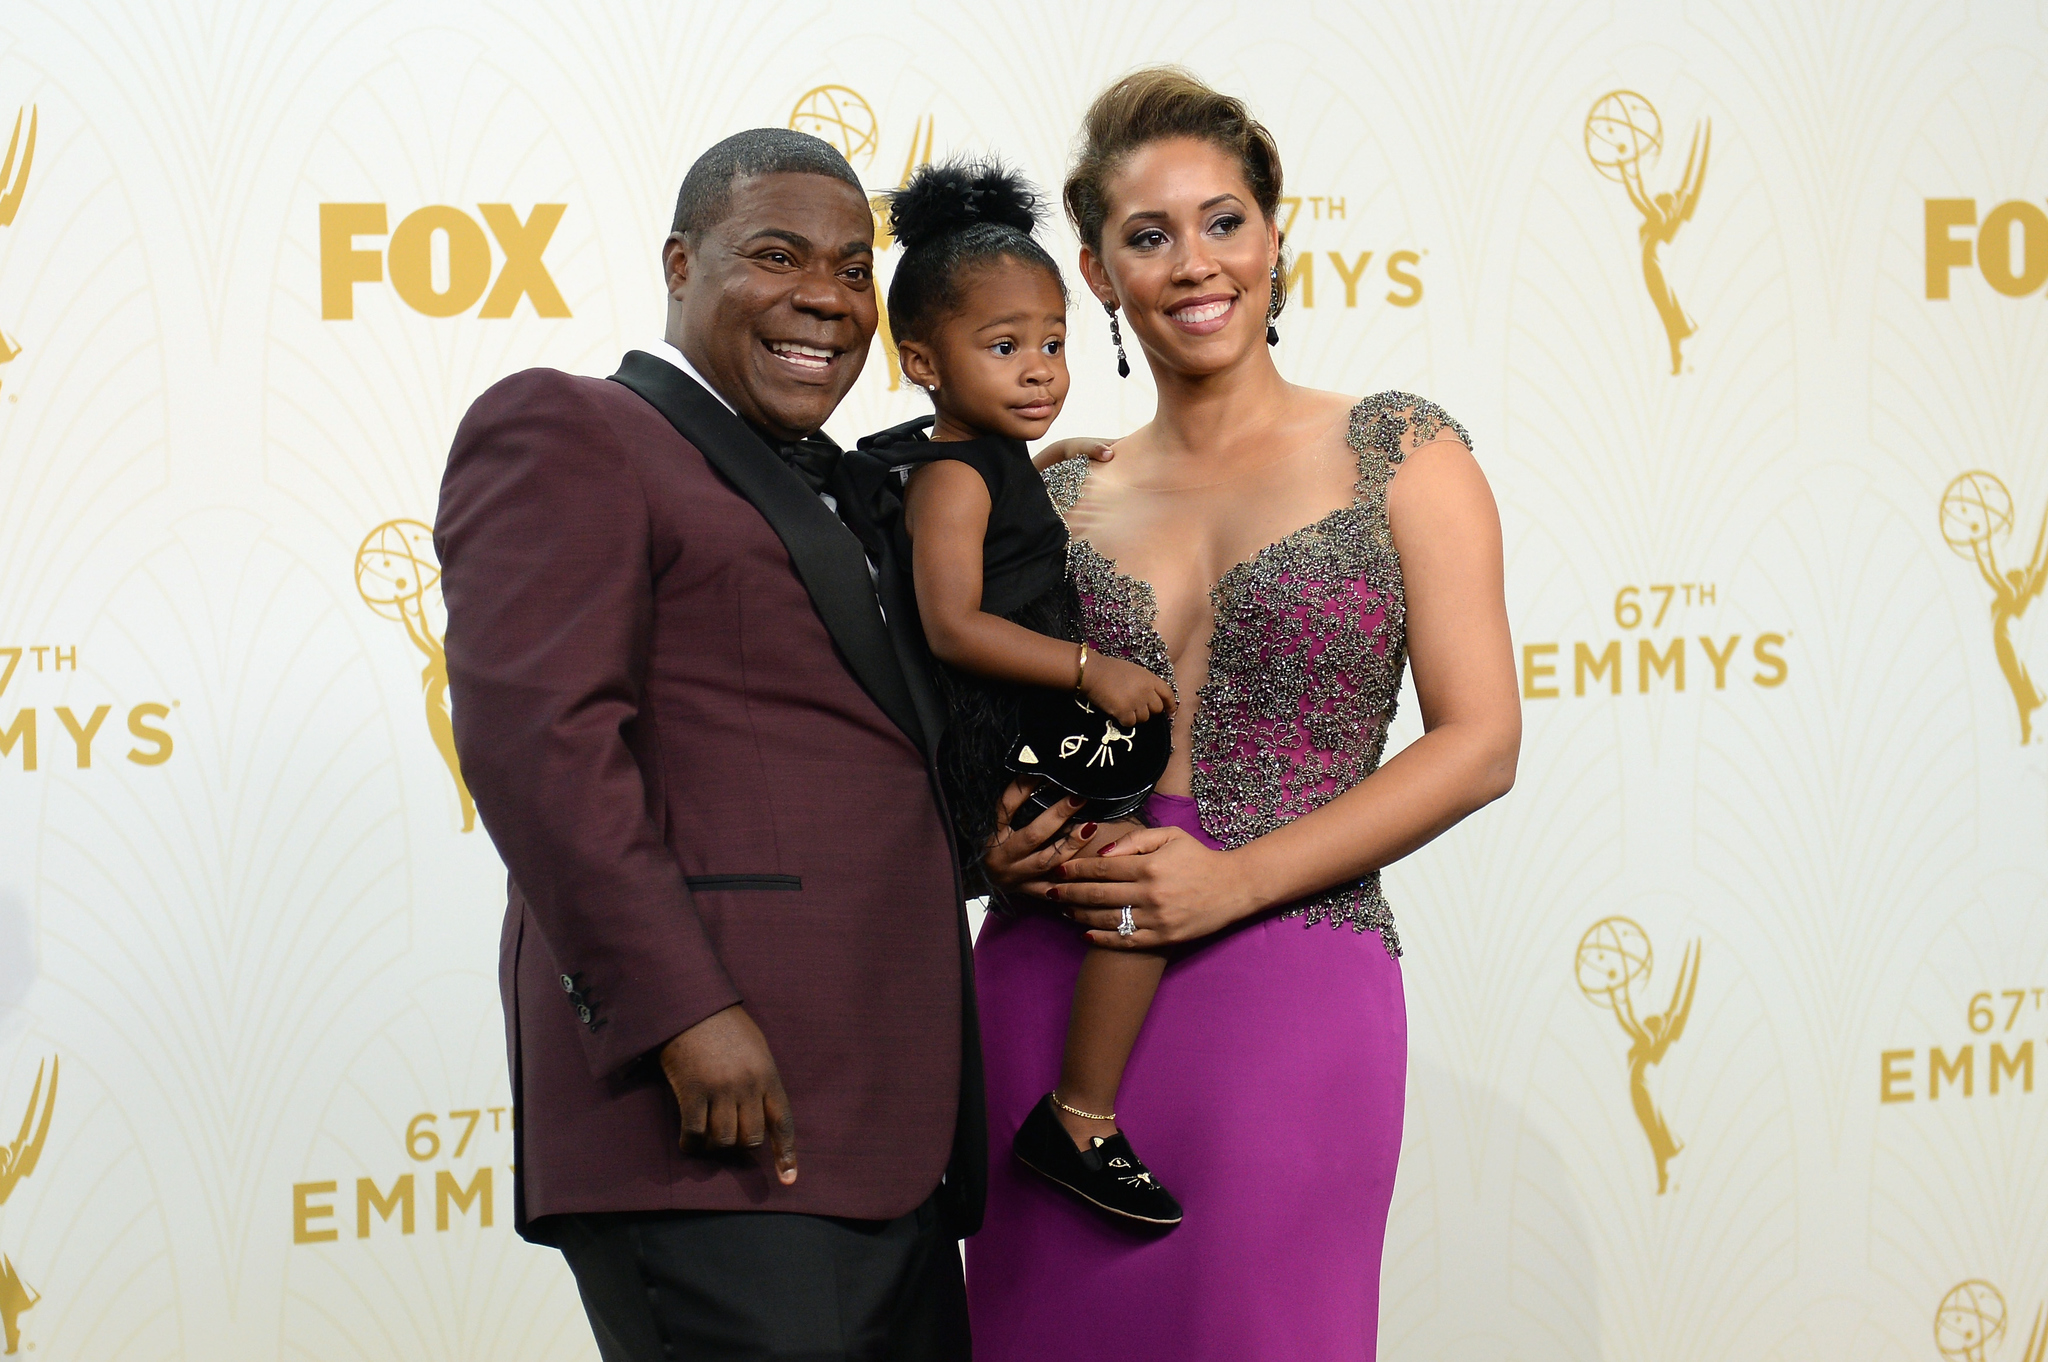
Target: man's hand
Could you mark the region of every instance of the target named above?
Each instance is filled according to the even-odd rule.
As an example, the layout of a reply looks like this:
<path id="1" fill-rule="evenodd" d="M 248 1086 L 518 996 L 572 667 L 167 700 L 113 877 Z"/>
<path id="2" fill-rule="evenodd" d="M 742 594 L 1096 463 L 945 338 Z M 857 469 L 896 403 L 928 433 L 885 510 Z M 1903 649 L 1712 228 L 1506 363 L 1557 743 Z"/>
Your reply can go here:
<path id="1" fill-rule="evenodd" d="M 1054 804 L 1025 827 L 1012 829 L 1010 820 L 1037 782 L 1029 777 L 1013 780 L 999 798 L 996 830 L 983 856 L 983 867 L 998 893 L 1006 896 L 1019 891 L 1027 883 L 1045 881 L 1061 863 L 1075 855 L 1096 832 L 1095 824 L 1065 827 L 1086 801 L 1070 796 Z"/>
<path id="2" fill-rule="evenodd" d="M 1041 472 L 1069 459 L 1084 457 L 1096 462 L 1109 462 L 1114 456 L 1111 442 L 1092 437 L 1071 437 L 1045 445 L 1032 458 L 1034 466 Z"/>
<path id="3" fill-rule="evenodd" d="M 701 1021 L 665 1044 L 659 1059 L 679 1105 L 684 1152 L 700 1155 L 770 1146 L 777 1177 L 785 1187 L 798 1179 L 793 1113 L 765 1038 L 741 1005 L 735 1004 Z"/>
<path id="4" fill-rule="evenodd" d="M 999 797 L 998 827 L 983 857 L 984 868 L 999 894 L 1042 897 L 1045 887 L 1059 876 L 1059 867 L 1076 857 L 1097 854 L 1097 845 L 1106 846 L 1144 827 L 1135 821 L 1067 824 L 1085 801 L 1073 797 L 1060 801 L 1023 828 L 1013 830 L 1010 821 L 1036 782 L 1032 777 L 1013 781 Z"/>

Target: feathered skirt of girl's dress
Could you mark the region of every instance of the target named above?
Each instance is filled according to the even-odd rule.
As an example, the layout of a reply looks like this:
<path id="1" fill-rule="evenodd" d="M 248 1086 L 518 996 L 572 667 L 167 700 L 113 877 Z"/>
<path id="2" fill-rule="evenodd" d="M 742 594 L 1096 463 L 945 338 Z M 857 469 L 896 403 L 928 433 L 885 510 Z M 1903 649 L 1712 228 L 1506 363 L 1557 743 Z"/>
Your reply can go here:
<path id="1" fill-rule="evenodd" d="M 1008 750 L 1018 731 L 1021 687 L 940 664 L 933 668 L 940 698 L 948 711 L 947 727 L 940 745 L 938 767 L 956 837 L 964 882 L 971 897 L 990 892 L 981 864 L 982 852 L 996 831 L 998 806 L 1002 791 L 1017 775 L 1007 764 Z M 1002 617 L 1036 633 L 1079 645 L 1078 606 L 1071 583 L 1064 578 L 1054 587 Z"/>

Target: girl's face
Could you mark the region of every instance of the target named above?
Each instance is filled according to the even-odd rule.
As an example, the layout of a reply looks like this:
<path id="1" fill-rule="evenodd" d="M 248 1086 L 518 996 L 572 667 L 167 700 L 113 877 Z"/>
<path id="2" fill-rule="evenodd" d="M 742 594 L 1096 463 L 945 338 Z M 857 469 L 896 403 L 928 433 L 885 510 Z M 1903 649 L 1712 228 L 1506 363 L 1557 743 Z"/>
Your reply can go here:
<path id="1" fill-rule="evenodd" d="M 1005 257 L 969 269 L 958 281 L 962 305 L 924 340 L 898 343 L 903 373 L 932 394 L 938 417 L 933 439 L 961 439 L 992 435 L 1027 441 L 1041 437 L 1057 416 L 1070 385 L 1065 352 L 1065 301 L 1058 283 L 1040 266 Z"/>
<path id="2" fill-rule="evenodd" d="M 1120 305 L 1126 326 L 1157 368 L 1193 377 L 1217 373 L 1263 349 L 1274 269 L 1279 255 L 1278 227 L 1261 212 L 1236 158 L 1206 140 L 1172 137 L 1144 145 L 1131 154 L 1108 181 L 1108 209 L 1098 249 L 1083 248 L 1082 267 L 1092 290 L 1105 305 Z"/>

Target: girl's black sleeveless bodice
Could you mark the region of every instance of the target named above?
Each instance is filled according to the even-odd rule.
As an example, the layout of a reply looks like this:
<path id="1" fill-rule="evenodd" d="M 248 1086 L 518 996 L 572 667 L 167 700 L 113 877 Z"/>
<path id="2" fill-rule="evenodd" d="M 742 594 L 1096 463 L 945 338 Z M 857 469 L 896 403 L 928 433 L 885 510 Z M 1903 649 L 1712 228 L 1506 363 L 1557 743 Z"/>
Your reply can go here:
<path id="1" fill-rule="evenodd" d="M 865 437 L 847 456 L 865 504 L 853 520 L 867 520 L 890 541 L 881 571 L 908 576 L 912 549 L 902 522 L 901 489 L 914 468 L 946 458 L 968 464 L 983 478 L 992 504 L 984 540 L 982 609 L 1047 636 L 1079 643 L 1078 611 L 1066 570 L 1067 530 L 1022 442 L 998 437 L 935 443 L 924 434 L 933 418 L 927 417 Z M 937 664 L 932 668 L 950 715 L 938 761 L 970 893 L 987 892 L 980 870 L 980 853 L 995 830 L 998 796 L 1013 777 L 1004 760 L 1017 727 L 1020 687 Z M 910 581 L 883 583 L 883 600 L 915 601 Z"/>
<path id="2" fill-rule="evenodd" d="M 1005 617 L 1061 586 L 1064 581 L 1068 533 L 1023 442 L 995 437 L 967 441 L 933 442 L 926 440 L 914 447 L 920 464 L 950 459 L 964 463 L 981 475 L 992 501 L 983 551 L 983 610 Z"/>

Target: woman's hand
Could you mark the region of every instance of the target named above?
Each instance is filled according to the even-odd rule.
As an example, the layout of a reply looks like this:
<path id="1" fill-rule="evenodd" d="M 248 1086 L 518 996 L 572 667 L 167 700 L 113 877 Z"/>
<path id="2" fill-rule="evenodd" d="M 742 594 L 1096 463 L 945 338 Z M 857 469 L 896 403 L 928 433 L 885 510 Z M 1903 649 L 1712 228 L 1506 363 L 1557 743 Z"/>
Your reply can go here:
<path id="1" fill-rule="evenodd" d="M 1097 462 L 1108 462 L 1114 457 L 1111 443 L 1095 437 L 1072 437 L 1045 445 L 1032 458 L 1033 465 L 1041 472 L 1069 459 L 1084 457 Z"/>
<path id="2" fill-rule="evenodd" d="M 1210 849 L 1179 828 L 1146 828 L 1124 837 L 1098 855 L 1060 863 L 1043 881 L 1024 884 L 1024 892 L 1041 894 L 1068 909 L 1068 916 L 1085 927 L 1090 944 L 1119 949 L 1153 949 L 1206 938 L 1268 906 L 1254 887 L 1244 859 L 1236 853 Z M 1116 934 L 1124 904 L 1132 907 L 1136 933 L 1127 937 Z"/>

